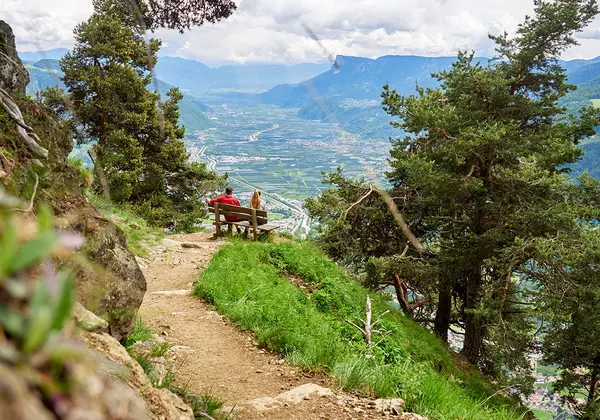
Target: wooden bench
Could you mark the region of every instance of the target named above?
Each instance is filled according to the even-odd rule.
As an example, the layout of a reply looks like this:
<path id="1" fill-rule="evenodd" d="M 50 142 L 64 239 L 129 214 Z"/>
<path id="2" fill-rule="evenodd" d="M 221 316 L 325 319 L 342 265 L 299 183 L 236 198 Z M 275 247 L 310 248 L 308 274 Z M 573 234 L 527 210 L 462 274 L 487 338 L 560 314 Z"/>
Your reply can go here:
<path id="1" fill-rule="evenodd" d="M 216 228 L 216 233 L 217 237 L 222 235 L 221 228 L 222 225 L 228 225 L 228 231 L 231 233 L 233 226 L 247 228 L 251 231 L 256 242 L 259 233 L 268 233 L 278 228 L 279 226 L 268 224 L 267 213 L 266 211 L 220 203 L 215 203 L 208 206 L 209 213 L 215 214 L 215 219 L 214 224 Z M 239 221 L 226 221 L 225 216 L 239 219 Z"/>

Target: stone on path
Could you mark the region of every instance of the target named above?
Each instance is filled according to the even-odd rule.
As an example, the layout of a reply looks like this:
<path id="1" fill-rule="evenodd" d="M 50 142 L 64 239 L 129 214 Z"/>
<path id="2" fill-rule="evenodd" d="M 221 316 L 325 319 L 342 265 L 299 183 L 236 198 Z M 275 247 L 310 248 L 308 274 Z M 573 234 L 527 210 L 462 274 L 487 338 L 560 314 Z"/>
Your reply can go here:
<path id="1" fill-rule="evenodd" d="M 385 412 L 390 412 L 393 414 L 398 415 L 404 411 L 404 401 L 399 398 L 392 398 L 388 399 L 378 399 L 374 401 L 374 405 L 376 409 Z M 406 420 L 410 420 L 410 417 L 406 419 Z"/>
<path id="2" fill-rule="evenodd" d="M 251 400 L 243 404 L 243 405 L 252 407 L 259 412 L 267 411 L 285 406 L 297 404 L 312 397 L 319 397 L 332 396 L 334 395 L 331 390 L 312 383 L 310 383 L 297 387 L 273 397 L 264 397 Z"/>
<path id="3" fill-rule="evenodd" d="M 189 290 L 168 290 L 166 291 L 156 291 L 150 293 L 153 295 L 191 295 L 193 291 Z"/>

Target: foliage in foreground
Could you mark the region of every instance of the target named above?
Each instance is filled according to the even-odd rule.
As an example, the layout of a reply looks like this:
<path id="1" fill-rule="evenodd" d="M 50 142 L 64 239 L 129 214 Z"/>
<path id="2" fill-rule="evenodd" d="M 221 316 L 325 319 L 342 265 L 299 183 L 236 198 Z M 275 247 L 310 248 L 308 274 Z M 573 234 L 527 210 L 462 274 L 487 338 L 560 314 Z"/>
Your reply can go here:
<path id="1" fill-rule="evenodd" d="M 76 345 L 69 341 L 71 337 L 67 325 L 73 310 L 74 300 L 73 273 L 56 271 L 51 262 L 51 258 L 71 256 L 73 249 L 83 244 L 79 238 L 54 231 L 52 227 L 52 219 L 47 209 L 40 209 L 37 222 L 15 211 L 24 205 L 6 195 L 0 184 L 0 337 L 0 365 L 20 373 L 25 378 L 28 386 L 39 394 L 46 407 L 59 417 L 58 407 L 70 407 L 69 399 L 78 379 L 73 375 L 77 363 L 86 360 L 86 354 Z"/>
<path id="2" fill-rule="evenodd" d="M 383 316 L 378 329 L 384 333 L 374 336 L 372 349 L 367 347 L 361 333 L 345 320 L 357 323 L 364 318 L 364 307 L 368 291 L 348 277 L 314 245 L 289 243 L 270 244 L 235 241 L 217 253 L 195 287 L 196 295 L 205 298 L 239 326 L 254 332 L 260 344 L 285 356 L 288 361 L 312 370 L 323 370 L 333 374 L 342 388 L 379 396 L 399 396 L 405 399 L 408 410 L 434 418 L 491 419 L 519 419 L 516 407 L 507 399 L 492 395 L 493 389 L 474 372 L 466 372 L 458 369 L 451 355 L 433 335 L 417 324 L 396 311 Z M 374 318 L 390 309 L 387 301 L 379 295 L 371 293 Z M 299 276 L 306 289 L 297 288 L 289 281 L 288 276 Z"/>

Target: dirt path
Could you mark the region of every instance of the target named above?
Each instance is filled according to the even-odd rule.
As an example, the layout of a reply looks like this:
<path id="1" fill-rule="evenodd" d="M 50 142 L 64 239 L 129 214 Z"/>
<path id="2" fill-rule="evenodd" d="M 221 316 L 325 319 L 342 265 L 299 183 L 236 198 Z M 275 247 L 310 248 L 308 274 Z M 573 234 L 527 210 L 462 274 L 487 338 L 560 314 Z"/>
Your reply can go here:
<path id="1" fill-rule="evenodd" d="M 241 407 L 249 400 L 275 396 L 305 383 L 315 383 L 327 387 L 321 378 L 303 376 L 297 367 L 286 365 L 281 358 L 257 347 L 251 335 L 236 328 L 200 299 L 189 294 L 202 269 L 208 265 L 212 256 L 225 242 L 211 240 L 209 232 L 189 235 L 174 235 L 163 241 L 162 245 L 153 250 L 142 266 L 148 285 L 148 289 L 139 313 L 142 319 L 164 336 L 177 354 L 176 381 L 193 393 L 200 395 L 208 393 L 226 401 L 226 405 Z M 264 411 L 248 407 L 239 410 L 234 418 L 239 419 L 349 419 L 383 418 L 377 411 L 366 411 L 351 402 L 351 398 L 326 396 L 320 397 L 307 397 L 297 404 L 284 404 L 280 407 Z M 182 243 L 193 244 L 191 249 L 182 247 Z"/>

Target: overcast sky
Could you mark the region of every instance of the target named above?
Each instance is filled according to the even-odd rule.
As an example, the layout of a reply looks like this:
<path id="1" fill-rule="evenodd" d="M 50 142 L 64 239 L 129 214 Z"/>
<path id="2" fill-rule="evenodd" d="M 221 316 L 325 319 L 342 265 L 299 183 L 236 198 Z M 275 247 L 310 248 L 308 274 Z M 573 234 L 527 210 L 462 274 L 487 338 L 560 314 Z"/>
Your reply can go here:
<path id="1" fill-rule="evenodd" d="M 317 35 L 331 55 L 355 55 L 375 58 L 387 54 L 408 54 L 432 56 L 454 55 L 458 49 L 475 49 L 479 55 L 489 56 L 492 50 L 486 34 L 504 31 L 512 32 L 527 13 L 533 10 L 533 0 L 236 0 L 239 7 L 231 18 L 216 25 L 197 28 L 183 35 L 170 31 L 161 31 L 157 33 L 165 45 L 159 55 L 174 55 L 198 60 L 212 65 L 236 62 L 317 62 L 327 60 L 324 51 L 306 32 L 304 25 L 310 27 Z M 72 30 L 77 23 L 86 19 L 92 11 L 91 0 L 0 0 L 1 17 L 14 28 L 19 51 L 33 51 L 64 47 L 68 48 L 73 45 Z M 581 46 L 571 49 L 564 58 L 592 58 L 600 55 L 600 21 L 598 18 L 585 32 L 579 35 Z"/>

